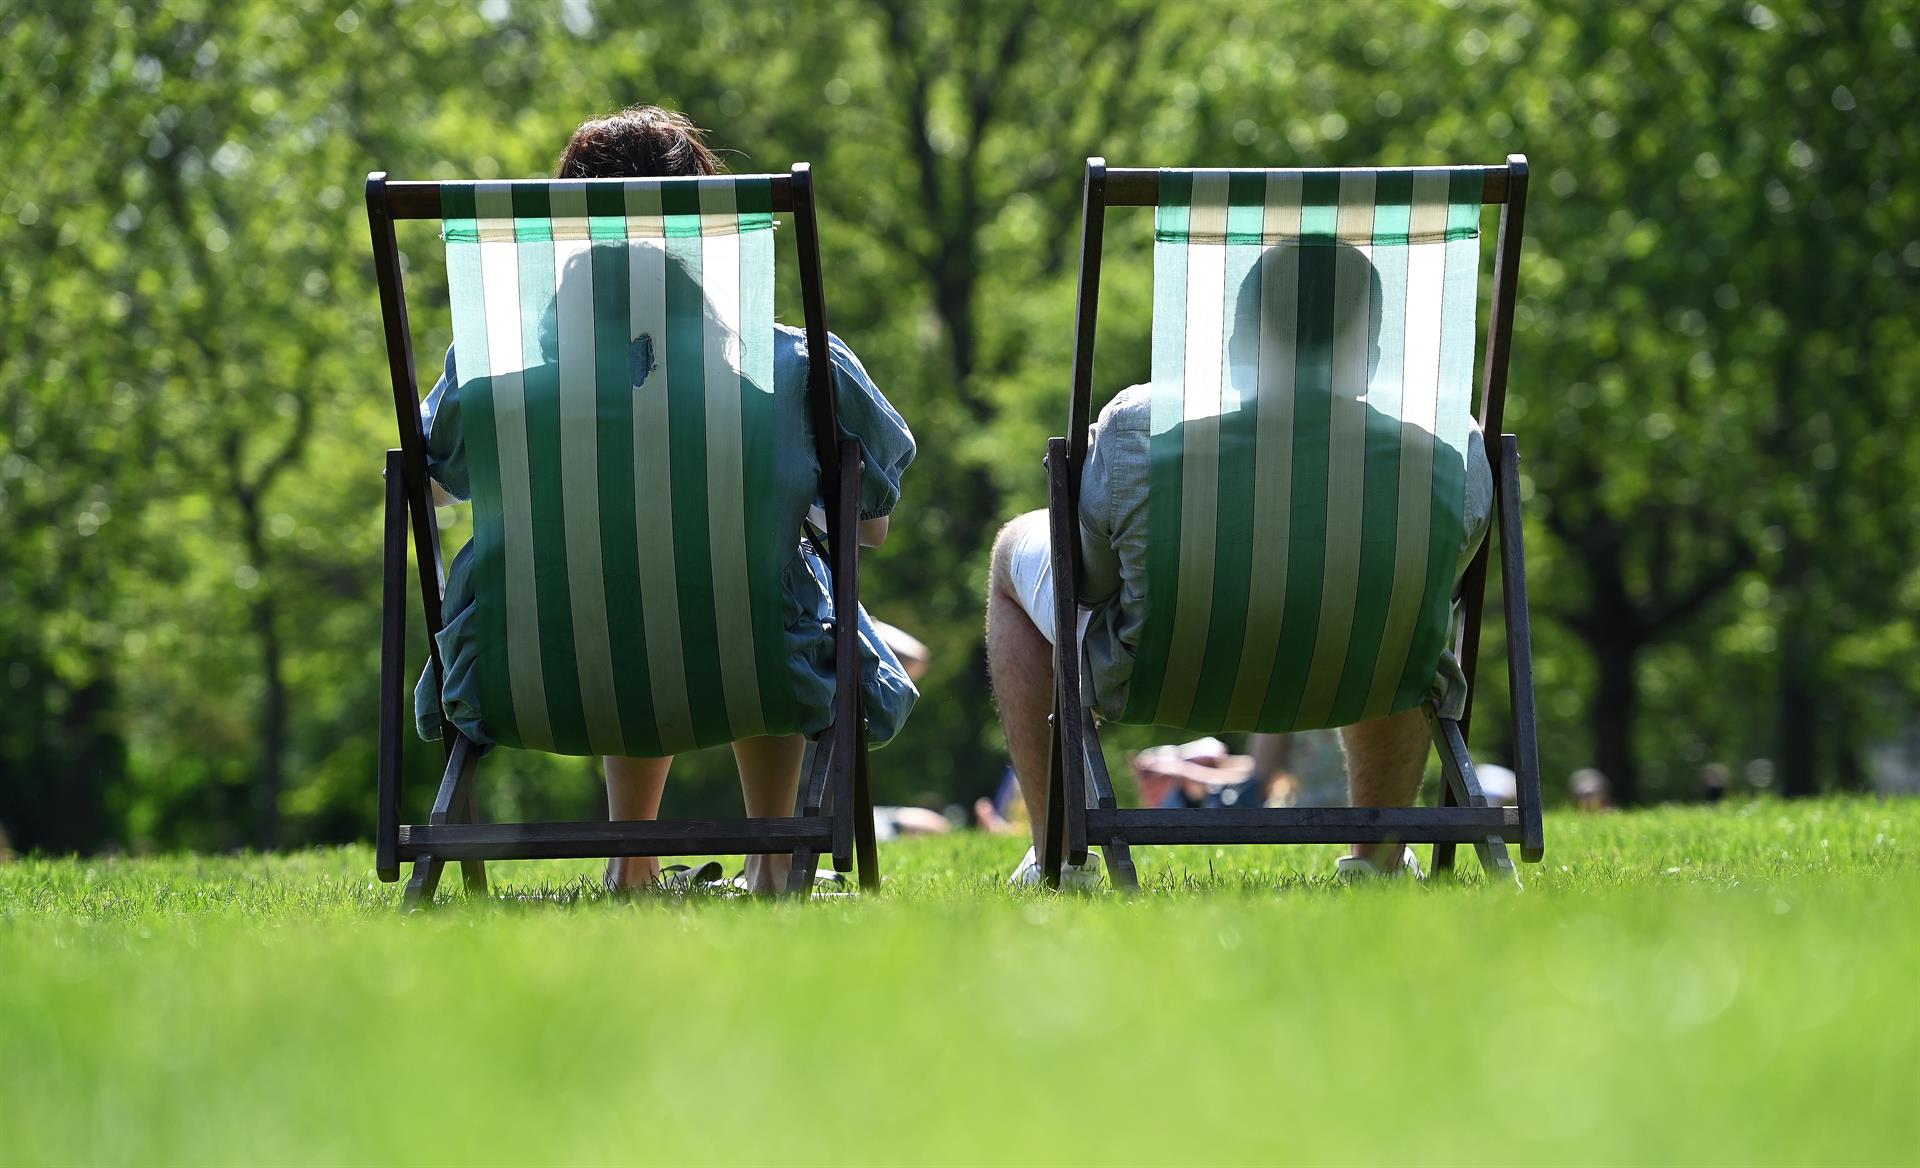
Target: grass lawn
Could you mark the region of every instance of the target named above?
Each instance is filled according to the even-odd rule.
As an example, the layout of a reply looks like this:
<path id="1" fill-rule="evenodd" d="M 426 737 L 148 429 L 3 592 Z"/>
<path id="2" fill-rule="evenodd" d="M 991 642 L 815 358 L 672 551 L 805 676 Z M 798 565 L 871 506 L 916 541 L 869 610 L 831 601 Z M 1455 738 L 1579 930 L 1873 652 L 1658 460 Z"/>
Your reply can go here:
<path id="1" fill-rule="evenodd" d="M 887 887 L 861 900 L 773 904 L 697 897 L 610 902 L 587 890 L 592 864 L 496 865 L 494 901 L 402 917 L 396 887 L 373 882 L 370 851 L 0 864 L 0 1163 L 900 1162 L 1823 1163 L 1915 1163 L 1920 1148 L 1920 804 L 1851 800 L 1548 818 L 1548 862 L 1523 869 L 1524 893 L 1483 886 L 1468 850 L 1459 882 L 1346 889 L 1332 885 L 1333 848 L 1143 849 L 1141 899 L 1065 897 L 1001 884 L 1021 848 L 1009 840 L 957 835 L 886 846 Z"/>

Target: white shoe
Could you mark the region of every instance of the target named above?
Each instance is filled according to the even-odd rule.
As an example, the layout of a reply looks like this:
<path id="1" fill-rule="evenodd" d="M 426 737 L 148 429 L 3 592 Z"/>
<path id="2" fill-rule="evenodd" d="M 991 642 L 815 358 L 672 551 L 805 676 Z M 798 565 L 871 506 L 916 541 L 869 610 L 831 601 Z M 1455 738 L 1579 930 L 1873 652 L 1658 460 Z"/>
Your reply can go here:
<path id="1" fill-rule="evenodd" d="M 1089 892 L 1102 890 L 1104 883 L 1104 863 L 1099 851 L 1090 848 L 1086 862 L 1080 865 L 1063 864 L 1061 876 L 1061 889 L 1066 891 Z M 1045 873 L 1034 848 L 1030 847 L 1009 880 L 1009 885 L 1022 886 L 1044 885 Z"/>
<path id="2" fill-rule="evenodd" d="M 1400 866 L 1391 871 L 1383 871 L 1374 864 L 1370 858 L 1350 855 L 1340 857 L 1337 862 L 1337 878 L 1346 884 L 1376 878 L 1401 878 L 1410 877 L 1418 882 L 1426 878 L 1411 848 L 1404 848 Z"/>

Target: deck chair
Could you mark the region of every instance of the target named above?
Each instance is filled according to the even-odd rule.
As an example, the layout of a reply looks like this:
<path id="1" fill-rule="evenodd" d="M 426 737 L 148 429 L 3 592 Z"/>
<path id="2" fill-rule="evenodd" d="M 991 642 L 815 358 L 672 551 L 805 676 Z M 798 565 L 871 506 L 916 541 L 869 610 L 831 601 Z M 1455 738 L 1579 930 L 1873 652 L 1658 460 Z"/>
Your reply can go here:
<path id="1" fill-rule="evenodd" d="M 1501 430 L 1527 178 L 1526 158 L 1513 154 L 1505 166 L 1369 170 L 1108 170 L 1099 157 L 1087 162 L 1072 404 L 1067 437 L 1050 440 L 1047 461 L 1057 629 L 1075 630 L 1082 558 L 1077 517 L 1088 440 L 1104 218 L 1108 205 L 1155 208 L 1151 427 L 1145 605 L 1130 690 L 1114 720 L 1203 731 L 1290 732 L 1351 724 L 1424 705 L 1444 776 L 1439 808 L 1119 809 L 1081 680 L 1081 652 L 1073 637 L 1058 637 L 1048 827 L 1041 854 L 1048 882 L 1099 845 L 1117 887 L 1138 889 L 1131 846 L 1173 844 L 1432 842 L 1435 870 L 1451 868 L 1457 844 L 1472 843 L 1490 876 L 1512 877 L 1508 841 L 1534 862 L 1543 852 L 1515 438 Z M 1502 206 L 1479 411 L 1493 468 L 1505 607 L 1517 808 L 1485 807 L 1465 744 L 1468 718 L 1445 719 L 1426 696 L 1452 629 L 1477 315 L 1481 207 Z M 1491 534 L 1463 577 L 1457 655 L 1472 691 Z"/>
<path id="2" fill-rule="evenodd" d="M 478 744 L 448 725 L 443 777 L 426 824 L 402 823 L 402 749 L 411 732 L 406 665 L 407 539 L 411 530 L 435 691 L 445 673 L 438 643 L 444 589 L 395 221 L 438 220 L 443 232 L 473 500 L 478 679 L 487 731 L 499 746 L 564 754 L 657 756 L 802 728 L 785 649 L 780 571 L 800 539 L 799 517 L 775 515 L 767 485 L 773 444 L 800 438 L 773 430 L 774 213 L 793 212 L 809 354 L 809 417 L 822 476 L 825 544 L 837 613 L 856 611 L 859 448 L 837 426 L 810 171 L 804 163 L 781 175 L 673 179 L 503 182 L 400 182 L 370 173 L 366 193 L 400 443 L 387 457 L 376 867 L 386 882 L 412 861 L 407 903 L 430 902 L 445 863 L 460 861 L 469 892 L 485 892 L 487 859 L 792 852 L 792 892 L 809 888 L 821 853 L 872 888 L 878 879 L 854 619 L 837 621 L 835 717 L 811 743 L 792 817 L 642 822 L 481 823 L 477 808 Z M 630 361 L 650 360 L 660 392 L 634 393 Z"/>

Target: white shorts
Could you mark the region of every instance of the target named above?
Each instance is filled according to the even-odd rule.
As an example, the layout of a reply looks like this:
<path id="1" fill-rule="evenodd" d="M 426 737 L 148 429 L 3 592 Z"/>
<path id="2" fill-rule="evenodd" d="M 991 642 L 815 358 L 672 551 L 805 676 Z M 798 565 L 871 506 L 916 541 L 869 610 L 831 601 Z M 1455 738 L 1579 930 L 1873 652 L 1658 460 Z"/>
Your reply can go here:
<path id="1" fill-rule="evenodd" d="M 1026 514 L 1013 522 L 1008 539 L 1010 585 L 1020 605 L 1049 643 L 1056 643 L 1054 580 L 1049 533 L 1049 515 L 1043 511 Z M 1078 632 L 1083 637 L 1091 615 L 1085 607 L 1078 607 Z"/>

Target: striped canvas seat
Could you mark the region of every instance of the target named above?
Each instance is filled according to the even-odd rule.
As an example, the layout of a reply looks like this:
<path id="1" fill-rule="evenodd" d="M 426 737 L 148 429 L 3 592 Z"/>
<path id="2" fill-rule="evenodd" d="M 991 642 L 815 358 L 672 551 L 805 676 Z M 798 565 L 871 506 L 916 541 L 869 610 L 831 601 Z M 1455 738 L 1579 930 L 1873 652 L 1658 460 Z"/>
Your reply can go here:
<path id="1" fill-rule="evenodd" d="M 1447 643 L 1456 563 L 1460 553 L 1473 369 L 1483 168 L 1337 172 L 1161 171 L 1156 215 L 1148 550 L 1144 621 L 1123 721 L 1213 730 L 1291 731 L 1350 724 L 1414 707 L 1426 696 Z"/>
<path id="2" fill-rule="evenodd" d="M 801 516 L 782 507 L 773 488 L 774 242 L 770 181 L 742 178 L 442 184 L 443 227 L 473 504 L 478 681 L 488 728 L 501 744 L 564 754 L 663 755 L 755 735 L 796 733 L 801 721 L 784 645 L 781 570 L 796 547 Z"/>

